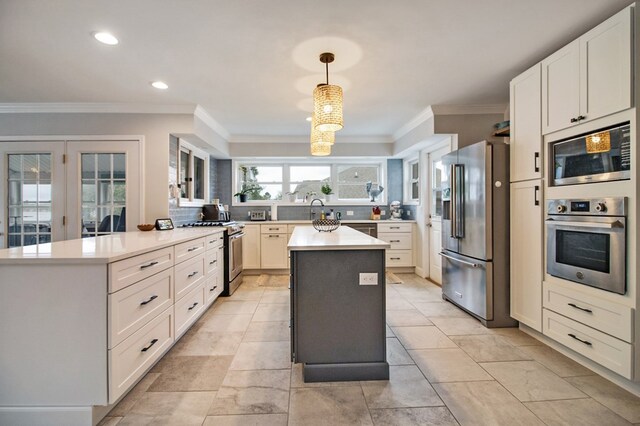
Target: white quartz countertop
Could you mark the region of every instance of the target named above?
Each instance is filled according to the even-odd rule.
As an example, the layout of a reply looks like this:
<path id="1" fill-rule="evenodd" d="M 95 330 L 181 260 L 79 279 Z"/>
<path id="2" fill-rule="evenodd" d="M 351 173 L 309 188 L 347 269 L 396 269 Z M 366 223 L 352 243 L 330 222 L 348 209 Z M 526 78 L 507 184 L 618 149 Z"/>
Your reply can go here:
<path id="1" fill-rule="evenodd" d="M 0 264 L 33 263 L 67 264 L 72 263 L 108 263 L 132 256 L 174 245 L 183 242 L 213 234 L 221 233 L 225 230 L 218 228 L 180 228 L 167 231 L 128 232 L 88 238 L 62 241 L 0 250 Z"/>
<path id="2" fill-rule="evenodd" d="M 390 244 L 386 242 L 372 237 L 351 228 L 343 226 L 332 232 L 320 232 L 316 230 L 311 226 L 299 226 L 295 228 L 288 244 L 288 248 L 293 251 L 335 250 L 348 250 L 385 249 L 390 248 Z"/>
<path id="3" fill-rule="evenodd" d="M 311 224 L 311 220 L 277 220 L 275 221 L 269 220 L 265 221 L 237 221 L 238 223 L 242 223 L 246 225 L 273 224 Z M 359 220 L 355 219 L 344 220 L 344 219 L 339 221 L 343 224 L 364 223 L 415 223 L 415 220 L 375 220 L 363 219 Z"/>

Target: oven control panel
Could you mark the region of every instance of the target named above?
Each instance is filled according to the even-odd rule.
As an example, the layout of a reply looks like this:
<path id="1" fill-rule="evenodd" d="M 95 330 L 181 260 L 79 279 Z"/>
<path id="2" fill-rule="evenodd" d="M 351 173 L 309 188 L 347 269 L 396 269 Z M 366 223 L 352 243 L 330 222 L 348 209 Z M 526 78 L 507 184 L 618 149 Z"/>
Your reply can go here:
<path id="1" fill-rule="evenodd" d="M 547 214 L 552 215 L 580 215 L 603 216 L 626 216 L 627 210 L 627 197 L 610 197 L 608 198 L 578 199 L 551 199 L 547 200 Z"/>

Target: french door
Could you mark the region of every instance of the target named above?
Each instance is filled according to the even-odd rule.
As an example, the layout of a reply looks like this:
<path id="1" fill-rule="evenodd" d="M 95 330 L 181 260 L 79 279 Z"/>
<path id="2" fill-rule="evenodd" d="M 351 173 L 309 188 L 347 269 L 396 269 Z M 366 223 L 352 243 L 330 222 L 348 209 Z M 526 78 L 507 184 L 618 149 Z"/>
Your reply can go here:
<path id="1" fill-rule="evenodd" d="M 131 230 L 140 219 L 140 141 L 61 141 L 18 141 L 0 142 L 0 175 L 2 179 L 0 186 L 0 247 L 16 247 Z"/>

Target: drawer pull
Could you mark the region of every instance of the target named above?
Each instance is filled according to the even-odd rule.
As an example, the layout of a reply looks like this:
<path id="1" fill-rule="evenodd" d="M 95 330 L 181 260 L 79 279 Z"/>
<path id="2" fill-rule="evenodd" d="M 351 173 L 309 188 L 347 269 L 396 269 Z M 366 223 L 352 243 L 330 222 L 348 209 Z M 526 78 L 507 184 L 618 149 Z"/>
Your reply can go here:
<path id="1" fill-rule="evenodd" d="M 279 235 L 275 235 L 271 234 L 270 233 L 269 238 L 278 238 L 281 236 Z"/>
<path id="2" fill-rule="evenodd" d="M 215 240 L 211 240 L 210 239 L 209 244 L 211 244 L 215 243 Z"/>
<path id="3" fill-rule="evenodd" d="M 390 260 L 399 260 L 402 258 L 398 257 L 390 257 Z"/>
<path id="4" fill-rule="evenodd" d="M 153 261 L 145 265 L 141 265 L 140 268 L 142 270 L 156 265 L 160 262 L 157 261 Z"/>
<path id="5" fill-rule="evenodd" d="M 188 252 L 192 252 L 198 249 L 198 247 L 192 247 L 187 250 Z"/>
<path id="6" fill-rule="evenodd" d="M 148 300 L 141 302 L 140 301 L 140 306 L 143 306 L 151 302 L 157 298 L 159 297 L 156 295 L 152 295 Z"/>
<path id="7" fill-rule="evenodd" d="M 191 278 L 198 274 L 198 271 L 195 271 L 191 273 L 187 276 L 187 278 Z"/>
<path id="8" fill-rule="evenodd" d="M 400 227 L 395 226 L 391 226 L 390 229 L 400 229 Z"/>
<path id="9" fill-rule="evenodd" d="M 212 260 L 212 261 L 208 263 L 211 265 L 212 265 L 216 263 L 218 261 L 216 260 Z"/>
<path id="10" fill-rule="evenodd" d="M 588 346 L 592 346 L 592 343 L 588 341 L 580 339 L 581 338 L 575 337 L 577 336 L 569 332 L 568 336 Z"/>
<path id="11" fill-rule="evenodd" d="M 216 288 L 217 290 L 217 286 L 215 286 L 211 288 L 210 291 L 211 292 L 215 290 Z"/>
<path id="12" fill-rule="evenodd" d="M 194 304 L 187 309 L 189 310 L 193 310 L 198 304 L 198 302 L 194 302 Z"/>
<path id="13" fill-rule="evenodd" d="M 589 309 L 578 306 L 573 303 L 568 303 L 568 306 L 570 306 L 576 309 L 589 313 L 593 313 L 593 311 Z"/>
<path id="14" fill-rule="evenodd" d="M 158 342 L 158 339 L 153 339 L 148 346 L 141 349 L 141 352 L 145 352 L 147 351 Z"/>
<path id="15" fill-rule="evenodd" d="M 391 243 L 400 243 L 400 240 L 390 240 Z"/>

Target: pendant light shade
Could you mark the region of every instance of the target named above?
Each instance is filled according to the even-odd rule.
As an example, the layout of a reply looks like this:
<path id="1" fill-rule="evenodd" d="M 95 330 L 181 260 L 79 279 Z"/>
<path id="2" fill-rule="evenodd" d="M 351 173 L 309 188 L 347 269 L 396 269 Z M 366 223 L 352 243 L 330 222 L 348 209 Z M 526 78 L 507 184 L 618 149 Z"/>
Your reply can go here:
<path id="1" fill-rule="evenodd" d="M 310 146 L 310 151 L 312 156 L 329 156 L 331 153 L 331 145 L 327 143 L 312 143 Z"/>
<path id="2" fill-rule="evenodd" d="M 586 149 L 587 153 L 591 154 L 596 153 L 607 152 L 611 150 L 610 135 L 608 131 L 590 135 L 586 137 Z"/>
<path id="3" fill-rule="evenodd" d="M 311 132 L 310 136 L 311 148 L 311 154 L 314 156 L 327 156 L 331 154 L 331 147 L 335 142 L 335 132 L 324 132 L 317 130 L 316 126 L 315 117 L 315 113 L 312 117 Z"/>
<path id="4" fill-rule="evenodd" d="M 313 96 L 314 100 L 315 128 L 323 132 L 329 131 L 334 132 L 343 129 L 343 92 L 341 87 L 336 85 L 330 85 L 328 75 L 328 64 L 334 61 L 334 54 L 327 52 L 320 54 L 320 61 L 326 65 L 326 83 L 320 84 L 314 89 Z"/>

